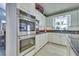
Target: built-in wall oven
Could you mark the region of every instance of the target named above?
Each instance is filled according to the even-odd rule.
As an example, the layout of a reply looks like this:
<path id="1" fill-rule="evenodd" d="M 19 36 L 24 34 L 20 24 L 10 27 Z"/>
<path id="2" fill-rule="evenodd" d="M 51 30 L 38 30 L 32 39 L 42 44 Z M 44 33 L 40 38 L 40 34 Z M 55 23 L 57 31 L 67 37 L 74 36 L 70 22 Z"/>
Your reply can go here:
<path id="1" fill-rule="evenodd" d="M 36 21 L 35 16 L 29 14 L 24 11 L 18 9 L 17 13 L 18 11 L 18 18 L 17 22 L 18 28 L 17 26 L 18 33 L 17 37 L 18 35 L 18 55 L 24 55 L 33 50 L 34 50 L 35 46 L 35 42 L 36 28 Z"/>
<path id="2" fill-rule="evenodd" d="M 35 37 L 31 37 L 29 38 L 22 36 L 24 37 L 19 37 L 18 43 L 19 41 L 18 48 L 18 53 L 19 51 L 18 55 L 25 55 L 35 49 Z"/>

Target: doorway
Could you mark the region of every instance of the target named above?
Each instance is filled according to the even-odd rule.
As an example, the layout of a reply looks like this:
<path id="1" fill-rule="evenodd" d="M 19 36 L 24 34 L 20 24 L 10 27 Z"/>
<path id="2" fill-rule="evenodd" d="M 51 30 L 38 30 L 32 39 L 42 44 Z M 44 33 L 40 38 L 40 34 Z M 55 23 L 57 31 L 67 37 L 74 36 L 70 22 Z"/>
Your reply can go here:
<path id="1" fill-rule="evenodd" d="M 6 52 L 5 54 L 6 47 L 5 49 L 6 45 L 6 4 L 2 3 L 0 3 L 0 56 L 5 56 Z"/>

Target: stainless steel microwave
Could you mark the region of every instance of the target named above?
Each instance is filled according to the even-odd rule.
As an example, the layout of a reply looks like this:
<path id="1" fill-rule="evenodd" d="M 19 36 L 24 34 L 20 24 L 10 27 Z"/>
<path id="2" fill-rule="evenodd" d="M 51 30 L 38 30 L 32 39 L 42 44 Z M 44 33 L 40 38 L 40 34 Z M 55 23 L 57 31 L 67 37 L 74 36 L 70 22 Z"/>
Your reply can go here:
<path id="1" fill-rule="evenodd" d="M 36 18 L 35 20 L 34 16 L 31 15 L 26 13 L 25 15 L 25 12 L 21 11 L 18 12 L 21 12 L 17 15 L 19 15 L 17 22 L 18 28 L 17 26 L 18 30 L 18 36 L 21 36 L 31 34 L 35 34 L 36 32 Z"/>

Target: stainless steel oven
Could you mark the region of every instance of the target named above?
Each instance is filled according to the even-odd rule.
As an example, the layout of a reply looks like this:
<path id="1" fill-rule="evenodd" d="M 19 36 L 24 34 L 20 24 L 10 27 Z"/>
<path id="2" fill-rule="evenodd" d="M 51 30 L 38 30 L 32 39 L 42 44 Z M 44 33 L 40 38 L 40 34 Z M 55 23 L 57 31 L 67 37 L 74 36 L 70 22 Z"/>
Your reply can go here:
<path id="1" fill-rule="evenodd" d="M 24 55 L 30 52 L 35 49 L 35 37 L 25 38 L 27 37 L 23 38 L 25 37 L 21 37 L 20 39 L 19 37 L 19 40 L 18 49 L 19 47 L 18 52 L 19 52 L 18 55 Z"/>

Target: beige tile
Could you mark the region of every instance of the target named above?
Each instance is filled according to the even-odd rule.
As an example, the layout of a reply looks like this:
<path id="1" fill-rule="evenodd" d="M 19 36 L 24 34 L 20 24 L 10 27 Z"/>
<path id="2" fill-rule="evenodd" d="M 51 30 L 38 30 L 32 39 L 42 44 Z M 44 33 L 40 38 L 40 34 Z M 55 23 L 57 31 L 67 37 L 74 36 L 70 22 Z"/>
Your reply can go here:
<path id="1" fill-rule="evenodd" d="M 66 56 L 67 54 L 67 47 L 63 46 L 50 43 L 49 43 L 41 49 L 35 56 Z"/>

